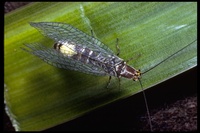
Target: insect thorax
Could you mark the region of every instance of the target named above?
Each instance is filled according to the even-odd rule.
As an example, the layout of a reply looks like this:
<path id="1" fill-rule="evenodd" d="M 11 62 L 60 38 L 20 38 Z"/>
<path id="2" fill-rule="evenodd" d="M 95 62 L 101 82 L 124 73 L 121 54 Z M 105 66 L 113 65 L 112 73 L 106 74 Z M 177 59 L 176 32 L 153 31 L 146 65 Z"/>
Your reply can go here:
<path id="1" fill-rule="evenodd" d="M 136 81 L 141 77 L 141 73 L 140 70 L 136 70 L 136 69 L 126 64 L 126 62 L 122 61 L 124 62 L 119 63 L 121 64 L 116 65 L 116 71 L 118 76 L 116 77 L 124 77 L 130 79 L 134 79 L 132 80 Z"/>

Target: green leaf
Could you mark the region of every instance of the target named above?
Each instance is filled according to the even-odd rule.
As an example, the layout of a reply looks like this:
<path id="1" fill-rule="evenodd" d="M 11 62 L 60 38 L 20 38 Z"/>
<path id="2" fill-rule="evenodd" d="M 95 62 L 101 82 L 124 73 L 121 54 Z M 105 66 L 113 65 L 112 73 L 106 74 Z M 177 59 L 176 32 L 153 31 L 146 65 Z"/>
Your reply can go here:
<path id="1" fill-rule="evenodd" d="M 112 79 L 109 90 L 105 88 L 108 81 L 108 77 L 99 77 L 78 72 L 61 69 L 56 68 L 47 64 L 34 56 L 27 53 L 21 50 L 24 44 L 39 42 L 52 48 L 53 41 L 41 35 L 39 32 L 29 25 L 29 22 L 64 22 L 72 25 L 88 34 L 92 29 L 97 38 L 115 52 L 116 38 L 119 38 L 119 45 L 121 50 L 120 57 L 126 60 L 136 56 L 136 58 L 128 63 L 129 65 L 141 70 L 143 72 L 151 68 L 185 46 L 191 43 L 191 45 L 164 62 L 157 67 L 147 73 L 143 74 L 141 80 L 144 87 L 146 89 L 194 67 L 197 65 L 197 31 L 197 2 L 162 2 L 158 3 L 154 2 L 143 2 L 125 3 L 121 2 L 105 3 L 52 3 L 34 3 L 5 15 L 4 44 L 4 54 L 5 62 L 4 93 L 7 113 L 9 116 L 15 129 L 19 131 L 43 130 L 76 118 L 99 107 L 120 99 L 133 95 L 141 91 L 140 83 L 121 78 L 121 89 L 119 89 L 119 83 L 117 78 Z"/>

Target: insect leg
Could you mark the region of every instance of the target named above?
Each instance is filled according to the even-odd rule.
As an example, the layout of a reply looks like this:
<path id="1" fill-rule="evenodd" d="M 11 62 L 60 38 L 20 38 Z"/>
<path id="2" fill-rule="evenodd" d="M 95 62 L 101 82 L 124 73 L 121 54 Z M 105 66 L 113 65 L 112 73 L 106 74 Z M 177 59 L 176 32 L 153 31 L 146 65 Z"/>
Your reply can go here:
<path id="1" fill-rule="evenodd" d="M 117 37 L 116 43 L 116 47 L 117 51 L 116 55 L 119 56 L 120 52 L 120 50 L 118 42 L 119 39 Z M 136 59 L 142 55 L 140 54 L 138 54 L 135 58 L 135 56 L 131 58 L 126 61 L 127 63 L 132 60 Z"/>
<path id="2" fill-rule="evenodd" d="M 91 30 L 91 36 L 94 38 L 93 30 Z"/>
<path id="3" fill-rule="evenodd" d="M 95 45 L 95 39 L 94 34 L 92 29 L 91 32 L 92 40 L 91 40 Z"/>
<path id="4" fill-rule="evenodd" d="M 121 79 L 122 78 L 118 77 L 119 83 L 119 90 L 121 87 Z"/>
<path id="5" fill-rule="evenodd" d="M 108 89 L 109 84 L 110 86 L 111 77 L 110 75 L 109 78 L 106 88 Z"/>
<path id="6" fill-rule="evenodd" d="M 140 54 L 137 55 L 131 58 L 126 61 L 127 63 L 132 60 L 134 60 L 140 57 L 142 55 Z"/>
<path id="7" fill-rule="evenodd" d="M 120 49 L 118 43 L 118 39 L 117 37 L 116 44 L 117 54 L 116 54 L 118 57 L 120 53 Z"/>

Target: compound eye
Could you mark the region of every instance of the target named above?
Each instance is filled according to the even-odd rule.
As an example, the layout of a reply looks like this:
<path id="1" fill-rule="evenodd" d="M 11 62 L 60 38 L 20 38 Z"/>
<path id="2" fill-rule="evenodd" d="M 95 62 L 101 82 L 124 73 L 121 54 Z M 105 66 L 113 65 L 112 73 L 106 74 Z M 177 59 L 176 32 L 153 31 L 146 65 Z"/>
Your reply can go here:
<path id="1" fill-rule="evenodd" d="M 141 76 L 141 74 L 140 69 L 139 69 L 136 74 L 137 76 Z"/>
<path id="2" fill-rule="evenodd" d="M 140 73 L 136 73 L 134 77 L 133 76 L 133 81 L 138 81 L 140 78 Z"/>

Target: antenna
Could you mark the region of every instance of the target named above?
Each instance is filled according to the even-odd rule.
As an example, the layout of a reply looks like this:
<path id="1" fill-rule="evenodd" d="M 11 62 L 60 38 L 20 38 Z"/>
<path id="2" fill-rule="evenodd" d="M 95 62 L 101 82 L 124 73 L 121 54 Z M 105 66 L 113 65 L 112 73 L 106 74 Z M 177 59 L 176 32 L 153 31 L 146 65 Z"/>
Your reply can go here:
<path id="1" fill-rule="evenodd" d="M 143 94 L 144 99 L 147 112 L 148 116 L 149 126 L 150 124 L 150 130 L 153 131 L 151 120 L 151 118 L 148 105 L 145 93 L 143 87 L 143 86 L 140 79 L 139 78 L 139 82 L 141 86 Z"/>
<path id="2" fill-rule="evenodd" d="M 154 66 L 142 73 L 143 74 L 144 74 L 150 71 L 156 67 L 164 62 L 170 58 L 184 49 L 189 46 L 196 41 L 198 40 L 194 40 L 194 41 L 182 48 L 176 52 L 166 58 Z"/>

